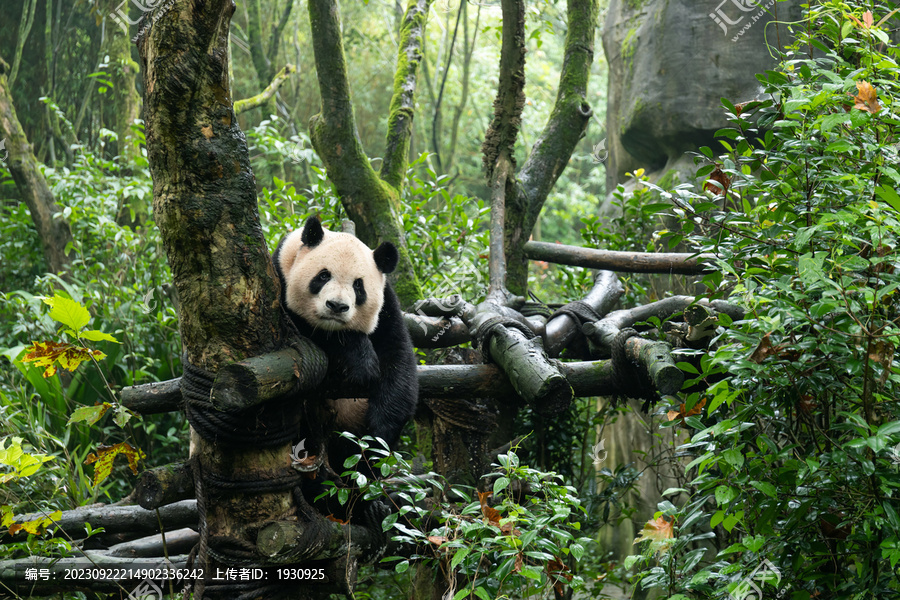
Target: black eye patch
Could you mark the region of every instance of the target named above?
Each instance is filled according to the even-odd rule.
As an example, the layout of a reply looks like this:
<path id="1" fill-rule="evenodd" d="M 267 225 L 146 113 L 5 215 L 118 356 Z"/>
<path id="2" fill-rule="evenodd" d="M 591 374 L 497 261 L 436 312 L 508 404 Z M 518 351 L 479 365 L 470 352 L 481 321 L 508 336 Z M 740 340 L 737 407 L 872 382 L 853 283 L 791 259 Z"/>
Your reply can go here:
<path id="1" fill-rule="evenodd" d="M 353 286 L 356 298 L 356 305 L 359 306 L 365 303 L 367 299 L 367 296 L 363 281 L 360 277 L 354 281 Z"/>
<path id="2" fill-rule="evenodd" d="M 327 269 L 323 269 L 310 281 L 309 286 L 310 293 L 314 294 L 318 294 L 331 278 L 331 273 Z"/>

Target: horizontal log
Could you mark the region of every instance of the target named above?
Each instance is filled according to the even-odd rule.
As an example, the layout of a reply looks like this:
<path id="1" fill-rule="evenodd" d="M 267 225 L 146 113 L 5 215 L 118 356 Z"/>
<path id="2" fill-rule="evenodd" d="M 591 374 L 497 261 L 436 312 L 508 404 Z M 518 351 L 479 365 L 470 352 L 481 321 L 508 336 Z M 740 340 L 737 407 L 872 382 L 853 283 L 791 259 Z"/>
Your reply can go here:
<path id="1" fill-rule="evenodd" d="M 168 568 L 173 569 L 185 569 L 187 564 L 187 555 L 171 555 L 167 563 L 162 557 L 150 558 L 116 557 L 104 552 L 87 550 L 83 556 L 74 558 L 56 558 L 33 556 L 21 559 L 0 561 L 0 596 L 5 596 L 4 592 L 11 592 L 17 597 L 47 596 L 61 592 L 68 598 L 75 592 L 96 592 L 121 593 L 123 598 L 127 597 L 141 581 L 124 579 L 118 581 L 94 578 L 88 579 L 65 579 L 66 574 L 75 569 L 119 569 L 123 572 L 139 573 L 144 570 Z M 37 580 L 25 580 L 25 569 L 37 568 L 48 575 L 47 581 L 39 576 Z M 169 592 L 166 584 L 164 591 Z"/>
<path id="2" fill-rule="evenodd" d="M 141 475 L 135 490 L 136 499 L 139 505 L 149 511 L 172 503 L 195 497 L 194 489 L 193 472 L 188 463 L 174 463 L 144 471 Z"/>
<path id="3" fill-rule="evenodd" d="M 324 351 L 307 339 L 302 337 L 297 339 L 294 346 L 226 365 L 217 372 L 211 394 L 213 404 L 225 410 L 238 410 L 250 407 L 284 395 L 295 389 L 302 391 L 316 388 L 324 379 L 327 369 L 328 361 Z"/>
<path id="4" fill-rule="evenodd" d="M 141 414 L 154 414 L 162 412 L 173 412 L 181 409 L 182 397 L 180 386 L 180 377 L 165 381 L 126 387 L 121 390 L 120 395 L 121 402 L 130 409 Z"/>
<path id="5" fill-rule="evenodd" d="M 167 532 L 164 537 L 161 533 L 118 544 L 110 547 L 105 554 L 109 556 L 123 558 L 159 558 L 167 555 L 188 554 L 199 540 L 199 533 L 189 528 L 183 528 Z"/>
<path id="6" fill-rule="evenodd" d="M 306 561 L 341 557 L 348 554 L 357 557 L 382 545 L 382 536 L 376 534 L 368 528 L 358 525 L 344 525 L 319 517 L 308 521 L 282 521 L 269 524 L 262 528 L 257 535 L 257 549 L 260 554 L 281 563 L 302 563 Z"/>
<path id="7" fill-rule="evenodd" d="M 138 506 L 124 506 L 102 505 L 80 508 L 63 512 L 60 518 L 51 526 L 57 529 L 56 535 L 70 539 L 81 539 L 86 536 L 85 523 L 89 523 L 94 530 L 102 526 L 107 534 L 125 532 L 143 534 L 153 534 L 159 532 L 159 524 L 156 511 L 147 510 Z M 159 518 L 167 529 L 177 529 L 185 527 L 197 527 L 198 519 L 195 500 L 185 500 L 159 508 Z M 15 521 L 19 523 L 46 517 L 42 512 L 15 516 Z M 26 535 L 18 534 L 11 536 L 7 534 L 0 538 L 0 543 L 10 543 L 24 540 Z"/>
<path id="8" fill-rule="evenodd" d="M 709 301 L 705 299 L 698 299 L 693 296 L 682 295 L 669 297 L 659 301 L 629 309 L 614 311 L 596 323 L 588 323 L 583 328 L 584 333 L 606 349 L 610 348 L 613 340 L 620 330 L 653 318 L 663 321 L 695 304 L 711 308 L 717 312 L 725 314 L 733 320 L 743 319 L 744 314 L 743 309 L 733 304 L 720 300 Z"/>
<path id="9" fill-rule="evenodd" d="M 438 398 L 483 397 L 507 398 L 516 394 L 509 381 L 495 365 L 421 365 L 417 367 L 419 380 L 420 396 Z M 597 366 L 608 361 L 589 361 L 581 362 L 562 363 L 560 369 L 573 387 L 576 397 L 588 397 L 610 393 L 613 388 L 612 379 L 602 374 L 606 371 L 597 370 Z M 348 387 L 346 389 L 324 390 L 309 394 L 309 398 L 326 397 L 360 397 L 361 390 Z M 165 413 L 179 408 L 162 398 L 156 406 L 148 402 L 142 404 L 147 414 Z"/>
<path id="10" fill-rule="evenodd" d="M 531 260 L 595 269 L 631 273 L 681 274 L 694 275 L 713 271 L 703 263 L 715 257 L 711 254 L 671 253 L 645 253 L 602 250 L 542 242 L 530 241 L 525 244 L 525 255 Z"/>

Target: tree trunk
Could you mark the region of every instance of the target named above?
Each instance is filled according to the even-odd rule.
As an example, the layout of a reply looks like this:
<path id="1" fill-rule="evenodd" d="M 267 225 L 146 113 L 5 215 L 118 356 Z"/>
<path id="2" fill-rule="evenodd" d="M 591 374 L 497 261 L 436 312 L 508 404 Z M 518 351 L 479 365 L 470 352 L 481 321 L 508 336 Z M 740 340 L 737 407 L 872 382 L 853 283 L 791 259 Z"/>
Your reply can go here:
<path id="1" fill-rule="evenodd" d="M 234 115 L 228 78 L 227 47 L 230 21 L 235 5 L 229 0 L 211 0 L 202 4 L 179 0 L 138 38 L 145 87 L 146 141 L 154 191 L 153 208 L 181 303 L 180 328 L 186 363 L 213 373 L 225 364 L 278 349 L 284 337 L 276 276 L 265 244 L 259 220 L 255 187 L 246 141 Z M 206 497 L 205 518 L 209 539 L 222 539 L 241 544 L 256 544 L 255 528 L 262 522 L 276 520 L 294 509 L 290 490 L 251 494 L 231 489 Z M 290 443 L 269 449 L 216 443 L 192 431 L 192 457 L 204 476 L 228 481 L 261 480 L 283 476 L 290 470 Z M 206 596 L 233 597 L 234 592 L 212 592 Z M 221 548 L 216 556 L 230 556 Z"/>
<path id="2" fill-rule="evenodd" d="M 138 139 L 131 127 L 140 115 L 140 105 L 141 99 L 136 88 L 136 77 L 138 73 L 138 65 L 132 58 L 132 45 L 127 32 L 111 19 L 107 19 L 105 25 L 105 37 L 101 45 L 100 56 L 109 56 L 107 71 L 113 86 L 112 93 L 116 120 L 113 127 L 118 139 L 118 154 L 128 163 L 133 163 L 140 152 Z M 108 0 L 103 9 L 103 15 L 113 14 L 121 0 Z M 145 213 L 147 207 L 143 207 Z"/>
<path id="3" fill-rule="evenodd" d="M 391 241 L 401 254 L 395 277 L 395 289 L 402 304 L 407 306 L 422 296 L 405 240 L 405 233 L 399 216 L 403 210 L 398 199 L 408 163 L 409 139 L 411 135 L 417 74 L 427 13 L 432 0 L 410 0 L 401 27 L 393 94 L 388 122 L 387 146 L 380 175 L 372 168 L 360 142 L 354 117 L 341 34 L 340 17 L 336 0 L 309 0 L 309 11 L 317 74 L 323 109 L 310 120 L 310 135 L 312 142 L 340 196 L 345 209 L 356 225 L 358 237 L 373 248 L 379 241 Z"/>
<path id="4" fill-rule="evenodd" d="M 17 117 L 7 81 L 9 65 L 0 58 L 0 139 L 5 140 L 5 150 L 0 147 L 0 160 L 5 160 L 19 192 L 29 209 L 38 232 L 49 270 L 54 273 L 65 272 L 68 267 L 67 245 L 72 243 L 73 239 L 67 222 L 59 216 L 60 208 L 56 205 L 50 188 Z"/>
<path id="5" fill-rule="evenodd" d="M 567 164 L 576 145 L 585 133 L 592 111 L 587 99 L 587 88 L 594 51 L 594 35 L 599 13 L 598 0 L 567 0 L 568 29 L 565 42 L 564 59 L 554 108 L 542 133 L 534 145 L 528 158 L 517 174 L 516 193 L 507 197 L 506 246 L 509 276 L 508 287 L 511 292 L 524 296 L 527 285 L 527 259 L 523 248 L 530 236 L 547 196 Z"/>

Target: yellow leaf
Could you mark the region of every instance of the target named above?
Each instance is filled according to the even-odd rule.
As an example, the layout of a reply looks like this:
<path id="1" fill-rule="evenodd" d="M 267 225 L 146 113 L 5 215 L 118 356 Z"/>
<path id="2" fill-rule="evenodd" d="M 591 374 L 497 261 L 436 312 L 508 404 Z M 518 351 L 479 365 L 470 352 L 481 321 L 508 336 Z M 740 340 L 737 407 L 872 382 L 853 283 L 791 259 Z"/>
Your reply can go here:
<path id="1" fill-rule="evenodd" d="M 126 442 L 122 442 L 111 446 L 99 446 L 97 454 L 91 453 L 87 456 L 84 462 L 86 464 L 91 464 L 96 463 L 94 473 L 94 486 L 98 485 L 110 475 L 115 457 L 119 454 L 123 454 L 128 460 L 129 466 L 134 474 L 137 474 L 138 461 L 146 457 L 145 453 L 139 449 L 136 449 Z"/>
<path id="2" fill-rule="evenodd" d="M 78 302 L 55 294 L 52 298 L 43 298 L 44 303 L 48 304 L 51 308 L 49 316 L 55 320 L 67 326 L 77 332 L 90 322 L 90 314 L 87 309 Z"/>

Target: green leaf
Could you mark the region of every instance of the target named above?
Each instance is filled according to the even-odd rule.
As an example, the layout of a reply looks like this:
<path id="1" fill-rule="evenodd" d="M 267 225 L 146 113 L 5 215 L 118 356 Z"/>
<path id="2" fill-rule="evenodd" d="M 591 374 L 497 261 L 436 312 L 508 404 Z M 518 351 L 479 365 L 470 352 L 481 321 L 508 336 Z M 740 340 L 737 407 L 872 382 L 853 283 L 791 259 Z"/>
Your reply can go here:
<path id="1" fill-rule="evenodd" d="M 584 553 L 584 549 L 581 545 L 577 544 L 572 544 L 569 549 L 572 554 L 577 561 L 580 561 Z"/>
<path id="2" fill-rule="evenodd" d="M 528 566 L 524 566 L 520 571 L 520 574 L 527 578 L 529 578 L 537 581 L 541 581 L 541 572 L 532 567 Z"/>
<path id="3" fill-rule="evenodd" d="M 493 600 L 489 594 L 485 589 L 481 587 L 477 587 L 474 592 L 476 596 L 477 596 L 483 600 Z"/>
<path id="4" fill-rule="evenodd" d="M 450 568 L 453 570 L 463 561 L 470 552 L 469 548 L 465 547 L 460 547 L 455 554 L 451 562 Z"/>
<path id="5" fill-rule="evenodd" d="M 116 343 L 120 343 L 116 338 L 111 335 L 98 330 L 88 330 L 76 335 L 79 337 L 90 341 L 110 341 Z"/>
<path id="6" fill-rule="evenodd" d="M 736 469 L 739 469 L 744 463 L 744 456 L 739 450 L 735 449 L 731 449 L 723 451 L 723 457 L 727 463 L 728 463 Z"/>
<path id="7" fill-rule="evenodd" d="M 493 492 L 494 496 L 498 496 L 499 492 L 507 488 L 510 482 L 509 478 L 505 477 L 499 477 L 495 482 L 493 488 Z"/>
<path id="8" fill-rule="evenodd" d="M 729 516 L 725 518 L 722 524 L 726 531 L 731 532 L 734 528 L 737 523 L 742 519 L 743 515 L 743 511 L 739 511 L 738 513 Z"/>
<path id="9" fill-rule="evenodd" d="M 737 492 L 735 489 L 728 486 L 721 485 L 716 488 L 715 493 L 716 500 L 719 505 L 729 505 L 733 499 L 737 497 Z"/>
<path id="10" fill-rule="evenodd" d="M 777 492 L 775 486 L 769 483 L 765 482 L 754 481 L 750 484 L 763 493 L 772 498 L 776 498 Z"/>
<path id="11" fill-rule="evenodd" d="M 67 424 L 71 424 L 81 422 L 85 422 L 89 425 L 93 425 L 102 418 L 107 410 L 113 406 L 109 403 L 104 403 L 91 406 L 81 406 L 74 411 L 70 417 Z"/>
<path id="12" fill-rule="evenodd" d="M 52 298 L 43 298 L 43 302 L 51 307 L 49 315 L 51 318 L 67 326 L 76 332 L 80 331 L 90 320 L 90 314 L 88 310 L 78 302 L 55 294 Z"/>
<path id="13" fill-rule="evenodd" d="M 821 131 L 826 134 L 831 129 L 837 125 L 849 121 L 850 117 L 848 113 L 843 112 L 839 113 L 828 115 L 821 119 L 820 123 Z"/>

